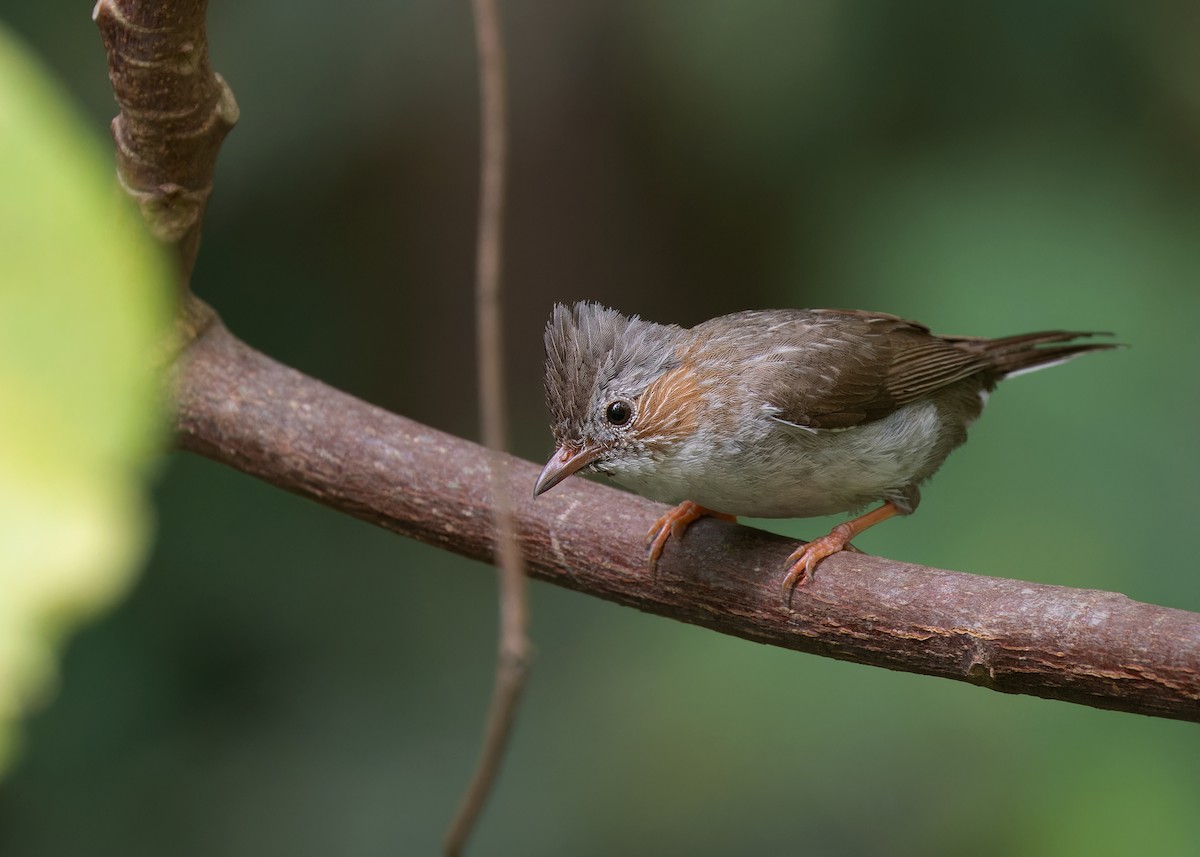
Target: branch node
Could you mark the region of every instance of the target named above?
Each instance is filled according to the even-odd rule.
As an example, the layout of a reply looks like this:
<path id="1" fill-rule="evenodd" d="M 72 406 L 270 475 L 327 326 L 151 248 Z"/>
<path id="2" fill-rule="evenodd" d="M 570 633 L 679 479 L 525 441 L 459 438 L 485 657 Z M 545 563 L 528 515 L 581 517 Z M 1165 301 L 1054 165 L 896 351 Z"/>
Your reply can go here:
<path id="1" fill-rule="evenodd" d="M 110 125 L 116 149 L 117 172 L 122 187 L 135 199 L 153 236 L 176 252 L 182 287 L 186 287 L 194 266 L 202 220 L 212 190 L 216 159 L 223 139 L 238 119 L 239 111 L 233 93 L 222 77 L 211 70 L 205 25 L 206 0 L 177 0 L 171 3 L 140 3 L 135 0 L 99 0 L 92 11 L 106 50 L 114 95 L 121 111 Z"/>

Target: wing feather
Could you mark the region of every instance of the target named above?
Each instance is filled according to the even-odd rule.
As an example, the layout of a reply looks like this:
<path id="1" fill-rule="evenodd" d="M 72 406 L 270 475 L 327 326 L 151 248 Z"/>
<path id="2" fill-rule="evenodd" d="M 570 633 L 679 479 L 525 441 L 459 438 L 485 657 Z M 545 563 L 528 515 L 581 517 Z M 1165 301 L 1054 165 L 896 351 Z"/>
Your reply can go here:
<path id="1" fill-rule="evenodd" d="M 990 387 L 999 378 L 986 354 L 959 342 L 934 336 L 926 327 L 891 315 L 849 310 L 780 310 L 747 312 L 715 319 L 696 328 L 698 349 L 693 358 L 721 365 L 753 366 L 739 380 L 757 390 L 777 420 L 805 429 L 842 429 L 884 418 L 899 408 L 967 378 L 980 374 L 982 387 Z"/>

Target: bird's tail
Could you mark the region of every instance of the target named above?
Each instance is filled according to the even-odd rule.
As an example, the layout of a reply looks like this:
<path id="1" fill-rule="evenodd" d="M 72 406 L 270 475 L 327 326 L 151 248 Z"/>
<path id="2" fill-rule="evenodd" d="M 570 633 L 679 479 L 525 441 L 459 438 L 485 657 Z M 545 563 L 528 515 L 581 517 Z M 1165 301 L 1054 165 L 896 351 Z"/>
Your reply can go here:
<path id="1" fill-rule="evenodd" d="M 1081 343 L 1074 340 L 1096 336 L 1112 336 L 1109 332 L 1059 331 L 1044 331 L 994 339 L 974 338 L 962 338 L 957 341 L 985 357 L 1002 379 L 1012 377 L 1062 363 L 1086 353 L 1124 347 L 1117 343 Z"/>

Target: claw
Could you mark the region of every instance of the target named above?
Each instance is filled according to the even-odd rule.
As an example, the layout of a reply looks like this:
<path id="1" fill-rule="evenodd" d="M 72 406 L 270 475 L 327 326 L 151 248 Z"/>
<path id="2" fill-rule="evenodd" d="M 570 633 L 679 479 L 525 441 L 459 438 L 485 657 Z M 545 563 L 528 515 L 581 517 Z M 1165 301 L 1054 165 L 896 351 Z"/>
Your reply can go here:
<path id="1" fill-rule="evenodd" d="M 711 516 L 730 521 L 736 521 L 736 517 L 711 510 L 690 501 L 684 501 L 661 517 L 652 525 L 645 538 L 645 543 L 649 549 L 648 566 L 652 574 L 668 540 L 673 536 L 678 540 L 682 538 L 687 528 L 695 521 L 702 517 Z"/>
<path id="2" fill-rule="evenodd" d="M 862 553 L 849 542 L 870 527 L 901 513 L 897 506 L 889 501 L 877 509 L 835 527 L 826 535 L 800 546 L 788 558 L 789 567 L 781 586 L 781 596 L 789 609 L 795 589 L 802 586 L 813 578 L 816 566 L 827 557 L 844 550 Z"/>
<path id="3" fill-rule="evenodd" d="M 848 541 L 854 536 L 844 524 L 837 527 L 827 535 L 801 545 L 788 558 L 789 569 L 783 580 L 780 592 L 785 603 L 790 607 L 791 599 L 795 589 L 803 585 L 813 578 L 817 564 L 827 557 L 844 550 L 858 551 Z"/>

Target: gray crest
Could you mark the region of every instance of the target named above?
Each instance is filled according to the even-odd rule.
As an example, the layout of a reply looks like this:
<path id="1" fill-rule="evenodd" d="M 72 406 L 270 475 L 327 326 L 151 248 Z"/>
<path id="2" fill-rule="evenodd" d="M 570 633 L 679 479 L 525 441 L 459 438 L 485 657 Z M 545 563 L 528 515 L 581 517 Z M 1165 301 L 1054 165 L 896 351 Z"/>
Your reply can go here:
<path id="1" fill-rule="evenodd" d="M 545 331 L 546 367 L 545 382 L 547 402 L 552 413 L 554 435 L 561 440 L 581 437 L 594 403 L 607 395 L 620 395 L 635 399 L 651 381 L 678 364 L 675 354 L 675 342 L 682 329 L 674 325 L 661 325 L 625 315 L 596 303 L 581 302 L 569 307 L 556 303 Z"/>

